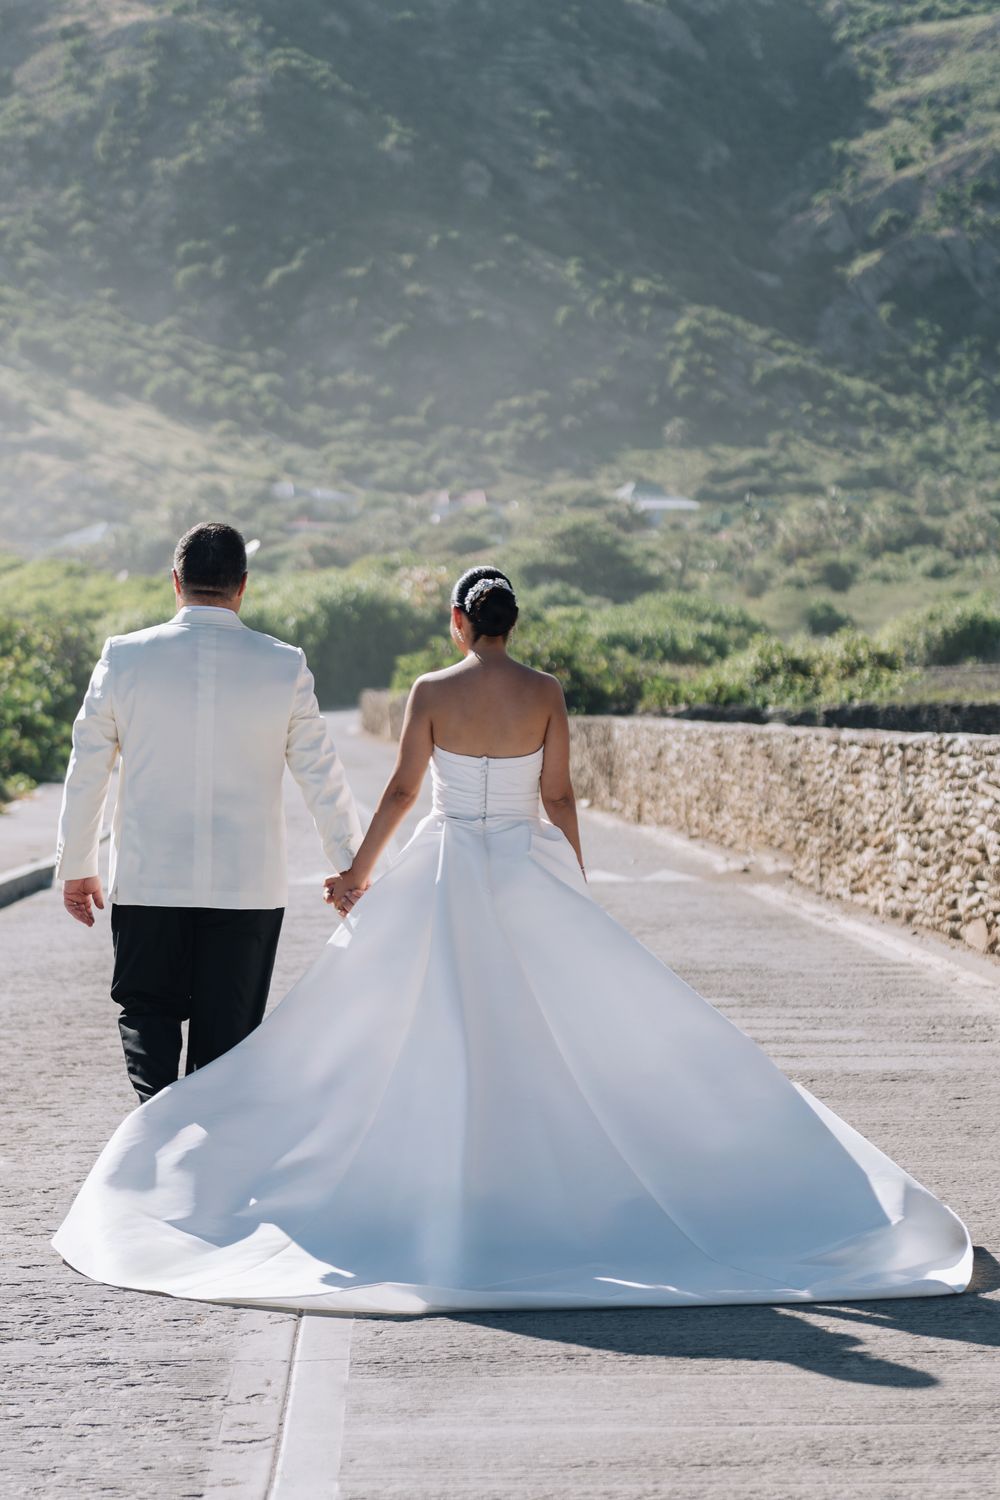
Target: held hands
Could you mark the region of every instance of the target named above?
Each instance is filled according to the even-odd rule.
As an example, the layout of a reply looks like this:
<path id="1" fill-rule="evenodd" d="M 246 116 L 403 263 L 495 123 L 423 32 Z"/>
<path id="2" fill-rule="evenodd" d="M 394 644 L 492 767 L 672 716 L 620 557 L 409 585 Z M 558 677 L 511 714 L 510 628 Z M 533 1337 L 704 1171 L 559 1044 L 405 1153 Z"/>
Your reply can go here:
<path id="1" fill-rule="evenodd" d="M 324 882 L 324 893 L 323 898 L 326 903 L 335 907 L 341 917 L 345 917 L 369 887 L 371 883 L 370 878 L 362 878 L 355 874 L 353 868 L 340 874 L 327 877 Z"/>
<path id="2" fill-rule="evenodd" d="M 67 880 L 63 882 L 63 901 L 65 909 L 78 921 L 90 928 L 94 925 L 93 905 L 103 911 L 105 904 L 100 878 L 91 877 Z"/>

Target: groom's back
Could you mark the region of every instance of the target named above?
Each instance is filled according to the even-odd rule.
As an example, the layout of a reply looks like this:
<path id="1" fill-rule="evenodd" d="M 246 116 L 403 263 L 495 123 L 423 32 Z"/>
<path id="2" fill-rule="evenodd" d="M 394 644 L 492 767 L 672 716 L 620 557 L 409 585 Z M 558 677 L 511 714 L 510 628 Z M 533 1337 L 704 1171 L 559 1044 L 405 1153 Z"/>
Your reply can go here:
<path id="1" fill-rule="evenodd" d="M 289 716 L 303 659 L 300 649 L 246 627 L 233 612 L 203 608 L 183 609 L 175 619 L 157 627 L 112 639 L 111 651 L 115 705 L 123 757 L 132 756 L 131 775 L 156 767 L 168 775 L 183 761 L 193 759 L 197 739 L 202 745 L 281 774 Z M 210 728 L 211 746 L 204 739 Z"/>
<path id="2" fill-rule="evenodd" d="M 190 605 L 164 625 L 110 640 L 108 648 L 110 685 L 123 767 L 116 816 L 117 867 L 112 882 L 120 903 L 240 906 L 256 901 L 263 906 L 272 883 L 274 905 L 283 901 L 284 839 L 281 786 L 296 691 L 305 667 L 301 650 L 245 627 L 232 610 Z"/>

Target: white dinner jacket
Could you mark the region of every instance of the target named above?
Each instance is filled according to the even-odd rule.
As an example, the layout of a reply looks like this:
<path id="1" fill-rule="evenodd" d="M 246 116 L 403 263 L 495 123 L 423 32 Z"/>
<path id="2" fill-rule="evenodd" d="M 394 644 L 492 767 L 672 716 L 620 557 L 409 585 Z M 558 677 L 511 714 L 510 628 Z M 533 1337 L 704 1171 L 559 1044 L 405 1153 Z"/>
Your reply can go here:
<path id="1" fill-rule="evenodd" d="M 109 899 L 120 904 L 256 909 L 285 906 L 287 885 L 282 779 L 286 763 L 300 785 L 333 868 L 347 869 L 362 838 L 358 812 L 314 693 L 313 679 L 302 650 L 246 627 L 232 609 L 186 605 L 168 623 L 107 640 L 76 721 L 59 825 L 56 879 L 82 878 L 98 874 L 98 844 L 111 775 L 120 753 L 121 769 L 112 832 Z"/>

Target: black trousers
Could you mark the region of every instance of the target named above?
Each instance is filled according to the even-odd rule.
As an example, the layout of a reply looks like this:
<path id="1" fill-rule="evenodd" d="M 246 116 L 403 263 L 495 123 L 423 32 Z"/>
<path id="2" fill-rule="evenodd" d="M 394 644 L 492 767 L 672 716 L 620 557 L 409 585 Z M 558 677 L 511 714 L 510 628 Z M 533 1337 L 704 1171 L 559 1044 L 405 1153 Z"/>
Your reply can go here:
<path id="1" fill-rule="evenodd" d="M 284 909 L 248 910 L 112 905 L 111 925 L 114 947 L 114 969 L 111 996 L 121 1007 L 119 1022 L 128 1076 L 142 1103 L 178 1078 L 182 1037 L 181 1021 L 189 1021 L 185 1072 L 189 1073 L 215 1059 L 247 1036 L 263 1019 Z"/>

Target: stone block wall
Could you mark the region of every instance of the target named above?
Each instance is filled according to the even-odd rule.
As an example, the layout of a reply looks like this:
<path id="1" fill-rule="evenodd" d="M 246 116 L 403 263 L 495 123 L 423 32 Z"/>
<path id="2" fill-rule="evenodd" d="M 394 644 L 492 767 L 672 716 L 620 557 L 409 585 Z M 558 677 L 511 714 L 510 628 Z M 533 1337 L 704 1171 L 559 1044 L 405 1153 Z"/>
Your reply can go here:
<path id="1" fill-rule="evenodd" d="M 962 940 L 981 952 L 1000 950 L 1000 736 L 711 723 L 663 718 L 581 717 L 572 719 L 573 777 L 578 796 L 631 820 L 666 827 L 742 851 L 775 851 L 789 858 L 795 879 L 819 893 L 849 899 L 872 911 Z M 364 727 L 375 734 L 398 736 L 403 700 L 399 695 L 370 693 L 361 702 Z"/>
<path id="2" fill-rule="evenodd" d="M 359 704 L 362 727 L 364 731 L 377 737 L 398 740 L 401 732 L 403 715 L 407 699 L 407 694 L 382 690 L 364 690 L 361 695 Z"/>

